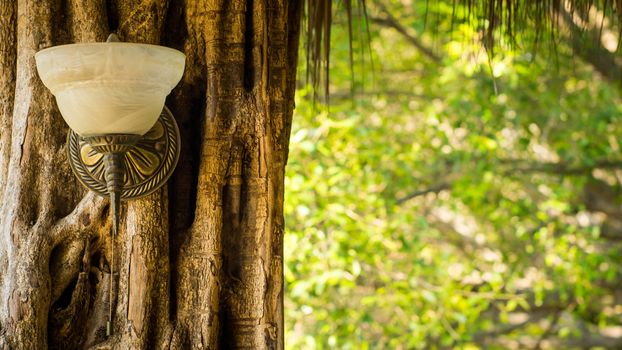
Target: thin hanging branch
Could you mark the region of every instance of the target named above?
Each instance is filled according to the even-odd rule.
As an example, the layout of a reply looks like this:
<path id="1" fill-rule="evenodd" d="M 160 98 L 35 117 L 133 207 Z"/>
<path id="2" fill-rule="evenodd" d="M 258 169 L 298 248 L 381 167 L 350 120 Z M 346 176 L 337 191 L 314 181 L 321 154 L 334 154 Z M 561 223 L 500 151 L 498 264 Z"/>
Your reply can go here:
<path id="1" fill-rule="evenodd" d="M 333 22 L 333 9 L 334 1 L 330 0 L 319 0 L 315 1 L 307 1 L 305 9 L 306 33 L 304 32 L 306 57 L 306 82 L 310 84 L 313 89 L 313 98 L 315 101 L 321 91 L 327 103 L 330 92 L 329 81 L 330 53 L 331 45 L 330 41 Z M 353 44 L 354 38 L 353 31 L 354 15 L 355 5 L 359 7 L 362 19 L 358 19 L 366 22 L 367 14 L 365 4 L 365 0 L 343 0 L 343 10 L 346 13 L 349 39 L 350 70 L 354 72 L 354 63 Z"/>
<path id="2" fill-rule="evenodd" d="M 519 34 L 530 30 L 535 33 L 533 40 L 534 47 L 538 48 L 538 42 L 544 33 L 549 33 L 553 42 L 557 39 L 557 33 L 564 29 L 557 12 L 565 7 L 571 15 L 578 14 L 584 18 L 586 23 L 591 25 L 588 13 L 593 9 L 598 10 L 609 18 L 612 30 L 617 30 L 619 37 L 622 33 L 622 0 L 488 0 L 484 1 L 468 0 L 453 0 L 453 5 L 465 6 L 466 10 L 466 20 L 478 19 L 484 29 L 482 41 L 485 47 L 491 51 L 498 42 L 497 34 L 504 36 L 510 43 L 510 45 L 515 45 Z"/>

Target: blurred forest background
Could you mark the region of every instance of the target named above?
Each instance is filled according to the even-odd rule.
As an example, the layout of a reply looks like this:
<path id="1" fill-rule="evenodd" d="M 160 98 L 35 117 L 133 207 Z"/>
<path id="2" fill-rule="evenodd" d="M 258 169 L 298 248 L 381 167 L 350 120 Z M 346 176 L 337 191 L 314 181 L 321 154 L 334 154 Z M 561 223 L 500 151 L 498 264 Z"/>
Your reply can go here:
<path id="1" fill-rule="evenodd" d="M 309 85 L 299 84 L 287 171 L 285 209 L 286 347 L 292 349 L 557 349 L 622 348 L 622 153 L 622 110 L 620 91 L 622 64 L 617 48 L 618 33 L 609 29 L 609 15 L 592 8 L 580 14 L 561 11 L 558 31 L 522 31 L 510 43 L 500 34 L 493 56 L 483 46 L 485 23 L 451 1 L 384 0 L 367 3 L 367 20 L 360 6 L 353 11 L 351 43 L 344 9 L 348 1 L 334 5 L 330 61 L 330 103 L 318 104 Z M 303 82 L 305 59 L 301 56 L 301 78 Z"/>

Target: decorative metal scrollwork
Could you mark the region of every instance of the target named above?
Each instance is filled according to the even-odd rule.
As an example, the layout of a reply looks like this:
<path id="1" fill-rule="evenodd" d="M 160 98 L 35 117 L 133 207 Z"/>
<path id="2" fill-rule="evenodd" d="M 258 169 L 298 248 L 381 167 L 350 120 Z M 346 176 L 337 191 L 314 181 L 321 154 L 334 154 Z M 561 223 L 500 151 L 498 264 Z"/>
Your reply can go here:
<path id="1" fill-rule="evenodd" d="M 124 173 L 124 185 L 121 197 L 124 200 L 132 199 L 148 195 L 163 185 L 171 175 L 179 158 L 180 146 L 180 137 L 178 128 L 173 116 L 166 106 L 154 126 L 123 155 Z M 98 137 L 90 137 L 88 144 L 83 137 L 70 130 L 68 136 L 68 155 L 73 172 L 84 186 L 101 195 L 108 196 L 108 192 L 104 175 L 104 155 L 93 148 L 94 140 Z M 108 142 L 102 142 L 110 147 L 115 147 L 114 143 Z"/>

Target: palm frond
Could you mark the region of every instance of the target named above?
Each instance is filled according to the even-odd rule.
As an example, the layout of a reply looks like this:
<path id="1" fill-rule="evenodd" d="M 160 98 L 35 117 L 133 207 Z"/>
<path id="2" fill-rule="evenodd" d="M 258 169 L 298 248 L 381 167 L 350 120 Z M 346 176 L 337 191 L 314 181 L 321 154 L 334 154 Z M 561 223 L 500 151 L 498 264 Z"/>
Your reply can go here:
<path id="1" fill-rule="evenodd" d="M 330 44 L 331 32 L 333 24 L 333 8 L 337 9 L 340 15 L 346 18 L 348 37 L 350 69 L 354 72 L 354 51 L 353 46 L 354 36 L 354 31 L 353 27 L 356 20 L 363 22 L 367 27 L 367 11 L 365 6 L 365 0 L 342 0 L 338 2 L 331 0 L 307 0 L 305 6 L 304 20 L 305 22 L 303 26 L 306 31 L 303 35 L 306 55 L 306 83 L 310 84 L 313 90 L 313 98 L 316 99 L 320 91 L 328 103 L 329 88 Z M 366 35 L 370 36 L 368 30 Z"/>
<path id="2" fill-rule="evenodd" d="M 466 7 L 468 16 L 472 16 L 481 20 L 485 29 L 483 44 L 491 50 L 499 40 L 494 35 L 499 33 L 513 44 L 519 32 L 530 31 L 535 32 L 535 42 L 546 32 L 554 36 L 566 26 L 561 19 L 565 13 L 569 13 L 571 16 L 581 18 L 586 30 L 592 28 L 596 25 L 603 26 L 602 17 L 608 18 L 609 29 L 621 33 L 622 13 L 622 0 L 487 0 L 483 1 L 473 0 L 453 0 L 454 6 L 458 4 Z M 601 20 L 596 24 L 597 19 L 590 15 L 595 11 L 600 14 Z"/>
<path id="3" fill-rule="evenodd" d="M 492 50 L 501 38 L 514 45 L 519 34 L 529 30 L 533 35 L 534 51 L 545 51 L 550 49 L 537 46 L 539 40 L 544 33 L 552 36 L 555 43 L 555 37 L 560 30 L 568 27 L 567 17 L 578 18 L 583 29 L 593 31 L 596 25 L 602 33 L 606 17 L 608 30 L 618 33 L 618 38 L 622 38 L 622 0 L 445 0 L 452 5 L 452 22 L 458 19 L 479 21 L 483 31 L 482 43 L 492 54 Z M 338 17 L 347 19 L 350 54 L 350 67 L 353 71 L 354 62 L 353 43 L 353 22 L 357 19 L 369 27 L 366 0 L 306 0 L 304 8 L 305 31 L 304 38 L 306 57 L 306 82 L 312 86 L 315 100 L 320 90 L 328 99 L 329 89 L 330 39 L 333 22 L 333 8 L 338 1 L 344 5 L 339 8 Z M 444 0 L 426 0 L 427 7 Z M 455 10 L 458 5 L 465 10 L 461 14 Z M 599 14 L 600 20 L 591 15 L 595 11 Z M 579 34 L 573 29 L 570 34 L 571 37 Z M 382 4 L 385 0 L 377 0 Z M 598 41 L 600 37 L 593 39 Z"/>

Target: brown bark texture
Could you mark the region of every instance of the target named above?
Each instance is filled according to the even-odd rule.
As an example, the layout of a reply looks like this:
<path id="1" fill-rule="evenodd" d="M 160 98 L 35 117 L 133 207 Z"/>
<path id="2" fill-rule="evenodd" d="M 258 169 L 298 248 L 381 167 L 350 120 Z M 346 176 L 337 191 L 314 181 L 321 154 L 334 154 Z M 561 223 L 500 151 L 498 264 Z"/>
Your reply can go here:
<path id="1" fill-rule="evenodd" d="M 301 9 L 300 0 L 0 0 L 0 349 L 222 349 L 283 349 L 283 206 L 284 176 L 292 114 Z M 67 128 L 49 91 L 42 84 L 35 69 L 34 54 L 41 49 L 59 44 L 102 41 L 113 31 L 124 41 L 166 45 L 183 51 L 187 56 L 185 76 L 166 101 L 180 127 L 182 139 L 181 159 L 168 185 L 148 197 L 123 204 L 121 231 L 112 242 L 108 200 L 85 190 L 72 175 L 66 154 Z M 110 306 L 113 311 L 113 334 L 107 338 L 105 328 Z M 114 260 L 109 245 L 115 245 Z"/>

